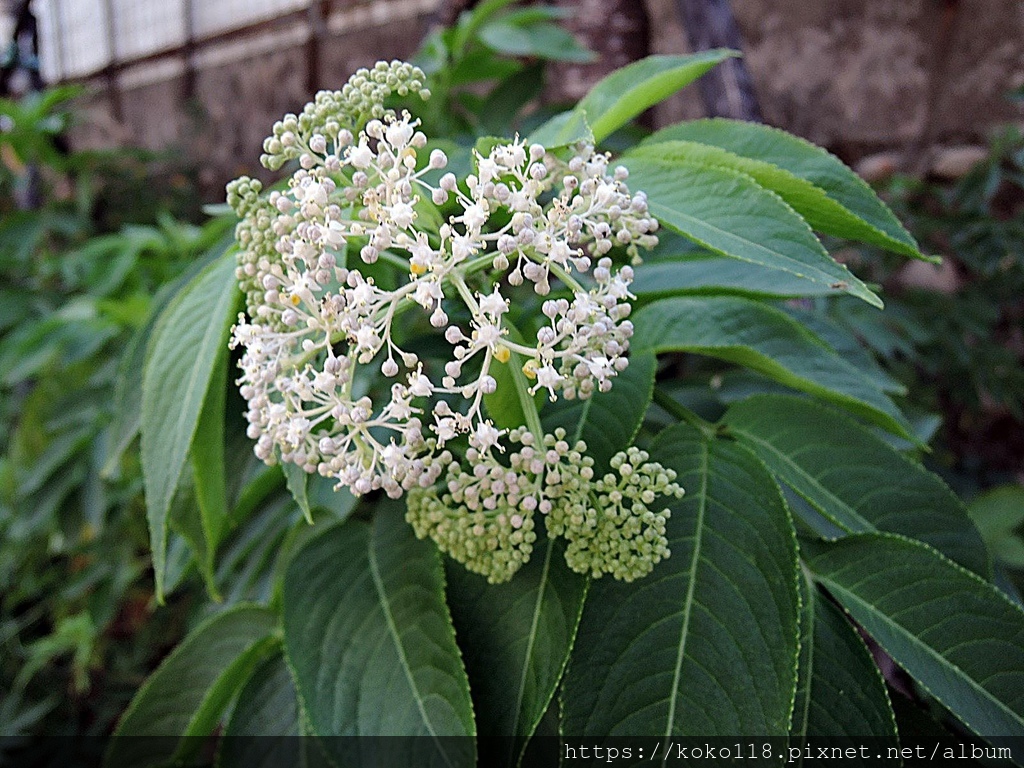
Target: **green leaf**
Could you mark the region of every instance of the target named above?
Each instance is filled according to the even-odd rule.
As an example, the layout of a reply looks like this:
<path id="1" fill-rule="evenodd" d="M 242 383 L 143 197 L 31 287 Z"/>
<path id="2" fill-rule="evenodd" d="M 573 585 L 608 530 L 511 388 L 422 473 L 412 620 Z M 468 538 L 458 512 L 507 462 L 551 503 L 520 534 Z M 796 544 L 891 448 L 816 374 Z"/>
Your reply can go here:
<path id="1" fill-rule="evenodd" d="M 114 416 L 111 428 L 112 436 L 108 453 L 102 472 L 105 479 L 116 476 L 118 462 L 124 452 L 139 433 L 142 409 L 142 389 L 143 373 L 154 329 L 165 308 L 188 282 L 228 248 L 228 240 L 221 240 L 175 280 L 164 285 L 153 297 L 146 322 L 134 332 L 119 362 L 111 410 Z"/>
<path id="2" fill-rule="evenodd" d="M 593 130 L 596 143 L 600 142 L 641 113 L 697 79 L 726 58 L 738 56 L 737 52 L 724 49 L 716 49 L 688 55 L 660 55 L 650 56 L 618 69 L 599 81 L 579 103 L 577 109 L 583 112 Z"/>
<path id="3" fill-rule="evenodd" d="M 482 128 L 491 133 L 499 134 L 508 130 L 514 123 L 521 110 L 529 103 L 540 96 L 544 87 L 544 64 L 538 63 L 504 80 L 488 94 L 479 113 Z"/>
<path id="4" fill-rule="evenodd" d="M 862 426 L 843 415 L 797 396 L 761 395 L 731 405 L 722 420 L 730 434 L 755 453 L 777 478 L 792 488 L 826 518 L 848 533 L 888 531 L 923 541 L 965 567 L 988 579 L 992 569 L 983 543 L 960 500 L 948 488 L 941 479 L 884 442 Z"/>
<path id="5" fill-rule="evenodd" d="M 784 736 L 788 731 L 797 678 L 799 603 L 796 543 L 790 518 L 776 484 L 753 455 L 733 443 L 709 438 L 688 425 L 680 424 L 661 432 L 651 448 L 652 458 L 676 470 L 687 495 L 672 504 L 667 534 L 673 554 L 644 578 L 628 585 L 605 578 L 592 583 L 563 690 L 563 733 L 568 737 L 645 736 L 659 737 L 736 735 Z"/>
<path id="6" fill-rule="evenodd" d="M 799 679 L 789 746 L 802 751 L 805 747 L 828 742 L 848 743 L 872 739 L 894 747 L 899 745 L 895 720 L 884 680 L 865 643 L 841 611 L 819 593 L 814 585 L 802 579 L 802 632 Z M 868 765 L 877 765 L 876 754 L 860 761 Z"/>
<path id="7" fill-rule="evenodd" d="M 183 476 L 173 497 L 168 516 L 169 529 L 184 538 L 188 545 L 188 551 L 204 579 L 209 597 L 216 602 L 221 602 L 222 597 L 217 586 L 214 570 L 215 556 L 204 530 L 203 518 L 191 478 L 187 478 Z M 169 580 L 166 586 L 168 592 L 173 591 L 175 587 Z"/>
<path id="8" fill-rule="evenodd" d="M 1024 736 L 1024 612 L 997 589 L 924 544 L 891 534 L 859 534 L 831 543 L 813 541 L 802 543 L 807 567 L 861 627 L 871 635 L 894 660 L 970 729 L 982 737 Z"/>
<path id="9" fill-rule="evenodd" d="M 298 736 L 303 731 L 300 727 L 301 714 L 296 689 L 283 655 L 280 651 L 267 658 L 255 672 L 242 689 L 224 732 L 224 737 L 247 736 L 274 736 L 279 737 Z M 242 765 L 253 765 L 251 761 L 227 760 L 223 750 L 220 756 L 220 763 L 236 763 Z M 239 757 L 239 753 L 233 753 L 233 757 Z"/>
<path id="10" fill-rule="evenodd" d="M 484 404 L 489 416 L 500 429 L 513 429 L 528 423 L 525 408 L 530 407 L 539 412 L 545 398 L 542 389 L 532 396 L 532 405 L 529 405 L 530 397 L 526 391 L 530 385 L 522 371 L 523 357 L 515 352 L 511 352 L 507 363 L 493 362 L 488 370 L 498 384 L 494 392 L 483 396 Z M 526 345 L 524 338 L 516 327 L 506 318 L 503 322 L 511 342 Z"/>
<path id="11" fill-rule="evenodd" d="M 636 332 L 630 346 L 637 351 L 648 349 L 655 352 L 684 351 L 712 356 L 741 365 L 766 375 L 788 386 L 836 403 L 897 434 L 913 439 L 910 425 L 892 402 L 870 378 L 839 356 L 820 340 L 783 312 L 767 305 L 736 297 L 677 297 L 654 302 L 637 312 L 633 319 Z"/>
<path id="12" fill-rule="evenodd" d="M 171 758 L 184 759 L 202 744 L 199 736 L 209 736 L 229 702 L 257 665 L 280 642 L 273 634 L 277 618 L 272 612 L 259 606 L 243 605 L 217 614 L 196 628 L 160 665 L 135 696 L 118 725 L 105 756 L 105 765 L 120 768 L 158 764 Z"/>
<path id="13" fill-rule="evenodd" d="M 228 516 L 226 475 L 225 470 L 225 449 L 224 426 L 227 380 L 228 353 L 224 346 L 215 365 L 203 404 L 190 452 L 196 499 L 200 511 L 203 534 L 207 544 L 208 568 L 211 573 L 217 547 L 220 542 Z"/>
<path id="14" fill-rule="evenodd" d="M 276 653 L 264 661 L 242 689 L 220 741 L 217 759 L 218 768 L 278 768 L 284 766 L 308 766 L 319 763 L 327 766 L 327 761 L 321 757 L 320 747 L 314 738 L 306 734 L 294 681 L 282 653 Z"/>
<path id="15" fill-rule="evenodd" d="M 750 175 L 730 169 L 657 158 L 631 156 L 620 161 L 630 172 L 630 189 L 647 193 L 650 211 L 666 226 L 715 253 L 788 273 L 823 286 L 847 292 L 881 308 L 882 301 L 844 266 L 834 261 L 817 239 L 806 221 L 775 193 L 761 186 Z"/>
<path id="16" fill-rule="evenodd" d="M 302 468 L 292 462 L 280 462 L 284 474 L 287 488 L 303 513 L 306 520 L 309 524 L 313 524 L 313 518 L 307 491 L 309 476 Z"/>
<path id="17" fill-rule="evenodd" d="M 200 273 L 168 306 L 155 327 L 143 375 L 141 456 L 158 601 L 162 600 L 168 516 L 171 500 L 190 448 L 216 361 L 226 341 L 238 294 L 234 273 L 235 263 L 233 254 L 225 254 Z"/>
<path id="18" fill-rule="evenodd" d="M 516 56 L 530 56 L 553 61 L 564 61 L 585 63 L 594 61 L 596 57 L 594 53 L 581 45 L 571 33 L 556 24 L 541 22 L 530 24 L 517 24 L 508 18 L 502 17 L 486 24 L 480 28 L 478 35 L 481 42 L 496 52 Z"/>
<path id="19" fill-rule="evenodd" d="M 717 118 L 692 121 L 668 127 L 649 137 L 646 142 L 655 143 L 679 140 L 697 142 L 721 148 L 743 158 L 770 165 L 812 184 L 849 215 L 863 222 L 860 226 L 852 223 L 847 215 L 839 220 L 835 207 L 823 206 L 816 200 L 812 201 L 819 222 L 834 227 L 845 227 L 848 233 L 842 236 L 864 241 L 913 258 L 932 260 L 922 255 L 916 242 L 893 214 L 864 181 L 833 155 L 803 139 L 778 129 L 754 123 Z M 797 192 L 789 180 L 787 195 L 791 196 Z"/>
<path id="20" fill-rule="evenodd" d="M 555 115 L 533 131 L 526 140 L 527 144 L 539 144 L 550 150 L 582 143 L 594 143 L 594 135 L 587 121 L 586 115 L 578 108 Z"/>
<path id="21" fill-rule="evenodd" d="M 907 387 L 883 369 L 858 336 L 825 313 L 807 310 L 787 305 L 784 311 L 825 342 L 839 354 L 873 380 L 878 388 L 888 393 L 902 395 L 907 393 Z M 868 312 L 877 315 L 884 314 L 869 308 Z M 857 302 L 856 307 L 864 306 Z"/>
<path id="22" fill-rule="evenodd" d="M 1024 488 L 1013 484 L 992 489 L 972 500 L 968 506 L 968 511 L 978 528 L 980 534 L 996 559 L 1014 568 L 1024 569 Z"/>
<path id="23" fill-rule="evenodd" d="M 448 599 L 467 667 L 481 738 L 481 764 L 498 766 L 518 766 L 525 748 L 552 699 L 569 657 L 586 594 L 587 579 L 569 569 L 565 562 L 561 542 L 550 539 L 539 541 L 529 562 L 507 584 L 489 585 L 484 577 L 469 572 L 458 563 L 448 567 Z"/>
<path id="24" fill-rule="evenodd" d="M 451 47 L 455 60 L 461 59 L 469 43 L 477 34 L 480 27 L 499 11 L 510 4 L 515 0 L 483 0 L 470 11 L 462 13 L 454 30 L 454 34 Z"/>
<path id="25" fill-rule="evenodd" d="M 894 239 L 849 210 L 829 196 L 827 192 L 806 179 L 769 162 L 739 155 L 712 144 L 681 140 L 667 140 L 656 142 L 646 142 L 628 153 L 633 156 L 694 163 L 729 169 L 747 174 L 763 187 L 772 190 L 805 219 L 813 229 L 834 236 L 869 243 L 920 259 L 926 259 L 916 248 Z M 859 181 L 855 174 L 844 167 L 847 173 Z"/>
<path id="26" fill-rule="evenodd" d="M 707 257 L 660 261 L 656 263 L 644 264 L 634 268 L 635 276 L 629 290 L 641 300 L 681 295 L 702 295 L 729 294 L 755 298 L 781 298 L 826 296 L 840 294 L 841 290 L 830 287 L 820 282 L 753 263 L 712 255 Z"/>
<path id="27" fill-rule="evenodd" d="M 595 459 L 595 472 L 602 473 L 608 469 L 608 463 L 615 454 L 626 449 L 638 431 L 652 397 L 657 363 L 655 355 L 641 352 L 631 355 L 629 366 L 614 379 L 612 389 L 604 393 L 599 392 L 585 400 L 559 400 L 548 405 L 542 413 L 542 420 L 545 430 L 549 432 L 560 426 L 566 430 L 570 445 L 581 439 L 588 445 L 587 455 Z"/>
<path id="28" fill-rule="evenodd" d="M 355 520 L 325 530 L 294 555 L 286 573 L 283 596 L 285 651 L 314 734 L 322 736 L 402 735 L 431 737 L 430 741 L 420 740 L 415 753 L 402 751 L 413 748 L 410 741 L 395 741 L 377 745 L 388 757 L 379 764 L 471 766 L 475 761 L 475 747 L 472 739 L 446 739 L 442 737 L 476 735 L 469 689 L 444 596 L 444 581 L 438 552 L 432 543 L 417 540 L 397 505 L 385 505 L 377 509 L 371 526 Z M 332 750 L 342 750 L 338 764 L 359 764 L 362 740 L 334 739 L 328 742 Z"/>

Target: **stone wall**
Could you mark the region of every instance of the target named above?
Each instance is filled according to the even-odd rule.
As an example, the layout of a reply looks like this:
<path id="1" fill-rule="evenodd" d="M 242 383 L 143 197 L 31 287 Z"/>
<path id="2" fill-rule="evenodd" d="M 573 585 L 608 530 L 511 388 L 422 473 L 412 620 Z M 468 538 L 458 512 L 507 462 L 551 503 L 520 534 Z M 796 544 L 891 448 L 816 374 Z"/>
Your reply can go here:
<path id="1" fill-rule="evenodd" d="M 995 124 L 1024 120 L 1021 105 L 1005 98 L 1006 91 L 1024 84 L 1024 1 L 1007 0 L 731 0 L 746 44 L 746 57 L 766 120 L 829 147 L 851 161 L 882 150 L 902 150 L 904 163 L 917 165 L 936 148 L 980 144 Z M 339 85 L 353 69 L 381 58 L 406 57 L 415 50 L 441 0 L 329 0 L 314 41 L 308 18 L 268 24 L 249 35 L 197 47 L 187 72 L 181 58 L 150 61 L 118 73 L 116 99 L 108 91 L 109 79 L 93 79 L 94 94 L 85 100 L 86 112 L 72 139 L 79 145 L 108 145 L 127 141 L 153 147 L 175 146 L 203 163 L 203 186 L 211 191 L 239 172 L 252 172 L 261 140 L 274 120 L 308 100 L 313 82 L 325 87 Z M 633 53 L 632 35 L 645 35 L 653 52 L 686 52 L 686 37 L 672 0 L 557 0 L 578 12 L 571 24 L 587 42 L 620 58 Z M 551 98 L 576 98 L 613 64 L 608 63 L 560 68 Z M 655 111 L 654 121 L 662 124 L 703 114 L 696 91 L 692 87 Z M 318 69 L 310 73 L 312 44 Z"/>

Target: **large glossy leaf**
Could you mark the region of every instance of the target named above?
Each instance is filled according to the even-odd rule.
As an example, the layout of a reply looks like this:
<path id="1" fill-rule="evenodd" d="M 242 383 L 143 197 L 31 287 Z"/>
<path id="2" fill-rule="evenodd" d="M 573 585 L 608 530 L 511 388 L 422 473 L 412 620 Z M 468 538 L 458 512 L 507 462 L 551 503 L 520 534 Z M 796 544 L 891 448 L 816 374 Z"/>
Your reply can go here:
<path id="1" fill-rule="evenodd" d="M 786 385 L 836 403 L 897 434 L 913 439 L 910 425 L 885 393 L 880 390 L 874 381 L 838 355 L 823 342 L 778 309 L 741 297 L 678 297 L 661 300 L 644 307 L 634 316 L 635 334 L 631 344 L 635 350 L 684 351 L 717 357 L 746 367 L 768 376 Z"/>
<path id="2" fill-rule="evenodd" d="M 243 605 L 219 613 L 196 628 L 164 661 L 143 685 L 122 717 L 108 748 L 105 764 L 111 768 L 125 768 L 160 764 L 172 757 L 184 759 L 202 744 L 197 737 L 210 735 L 232 698 L 256 667 L 280 642 L 274 634 L 276 615 L 260 606 Z"/>
<path id="3" fill-rule="evenodd" d="M 563 691 L 563 731 L 568 737 L 645 736 L 783 736 L 788 730 L 796 685 L 799 609 L 796 543 L 790 518 L 776 484 L 753 455 L 736 444 L 711 438 L 682 423 L 663 431 L 652 445 L 652 458 L 676 470 L 687 495 L 673 503 L 667 534 L 672 554 L 646 577 L 628 585 L 602 578 L 592 584 Z"/>
<path id="4" fill-rule="evenodd" d="M 481 739 L 481 761 L 489 766 L 517 766 L 525 747 L 551 701 L 569 657 L 583 605 L 588 579 L 570 570 L 564 560 L 562 544 L 555 540 L 540 540 L 529 562 L 507 583 L 490 586 L 484 578 L 453 562 L 448 570 L 448 598 L 469 676 Z"/>
<path id="5" fill-rule="evenodd" d="M 594 143 L 594 135 L 585 115 L 582 111 L 575 109 L 554 116 L 533 131 L 526 141 L 530 144 L 537 143 L 550 150 L 573 145 L 581 142 Z"/>
<path id="6" fill-rule="evenodd" d="M 518 24 L 506 17 L 501 17 L 484 25 L 479 31 L 479 38 L 486 46 L 497 52 L 515 56 L 532 56 L 554 61 L 593 62 L 595 54 L 579 44 L 575 37 L 565 29 L 557 24 L 541 22 L 529 24 Z"/>
<path id="7" fill-rule="evenodd" d="M 681 140 L 667 140 L 654 143 L 645 143 L 631 152 L 633 156 L 683 161 L 730 169 L 748 174 L 760 185 L 775 192 L 816 230 L 831 235 L 893 248 L 906 255 L 924 258 L 920 253 L 871 225 L 829 196 L 826 191 L 791 172 L 764 160 L 744 157 L 712 144 Z"/>
<path id="8" fill-rule="evenodd" d="M 974 732 L 982 736 L 1024 736 L 1024 612 L 997 589 L 924 544 L 891 534 L 859 534 L 830 543 L 813 541 L 802 544 L 806 564 L 815 577 L 900 666 Z"/>
<path id="9" fill-rule="evenodd" d="M 375 742 L 359 739 L 331 739 L 326 742 L 340 764 L 364 764 L 375 751 L 380 765 L 424 765 L 469 766 L 476 760 L 471 739 L 445 739 L 475 735 L 468 683 L 443 594 L 443 575 L 437 550 L 432 543 L 417 540 L 397 505 L 384 505 L 376 511 L 372 525 L 354 520 L 325 530 L 294 555 L 286 573 L 283 597 L 285 648 L 312 731 L 319 736 L 420 736 L 424 739 Z"/>
<path id="10" fill-rule="evenodd" d="M 595 469 L 600 472 L 606 471 L 610 460 L 616 453 L 627 448 L 641 425 L 652 396 L 657 361 L 653 354 L 640 352 L 631 356 L 629 366 L 613 380 L 612 389 L 605 393 L 597 393 L 588 399 L 568 401 L 561 399 L 544 410 L 542 420 L 547 432 L 561 426 L 566 430 L 570 444 L 581 439 L 587 443 L 587 454 L 595 459 Z"/>
<path id="11" fill-rule="evenodd" d="M 836 234 L 872 243 L 913 258 L 923 258 L 916 242 L 869 186 L 838 159 L 825 150 L 789 133 L 763 125 L 719 118 L 693 121 L 671 126 L 652 135 L 646 142 L 655 143 L 678 140 L 702 143 L 726 150 L 749 161 L 770 165 L 813 185 L 838 207 L 862 222 L 862 226 L 852 225 L 848 217 L 837 218 L 836 207 L 821 205 L 817 199 L 805 198 L 817 211 L 818 225 L 825 232 L 840 226 Z M 792 183 L 773 171 L 771 179 L 763 168 L 758 175 L 762 182 L 774 188 L 786 183 L 787 188 L 778 190 L 788 201 L 797 190 Z"/>
<path id="12" fill-rule="evenodd" d="M 1017 569 L 1024 569 L 1024 487 L 1013 485 L 1006 485 L 990 490 L 972 500 L 969 505 L 969 513 L 976 524 L 980 533 L 993 555 L 997 560 Z"/>
<path id="13" fill-rule="evenodd" d="M 212 261 L 223 253 L 228 246 L 228 240 L 219 243 L 175 280 L 164 285 L 153 298 L 145 324 L 136 330 L 129 341 L 119 362 L 111 409 L 113 416 L 110 445 L 102 472 L 105 477 L 113 477 L 117 471 L 117 462 L 139 432 L 142 409 L 142 384 L 146 358 L 150 346 L 149 341 L 165 307 L 185 285 Z"/>
<path id="14" fill-rule="evenodd" d="M 225 254 L 200 273 L 168 306 L 154 330 L 143 376 L 141 457 L 158 600 L 162 599 L 168 511 L 194 435 L 215 363 L 226 341 L 238 294 L 234 273 L 235 263 L 233 255 Z"/>
<path id="15" fill-rule="evenodd" d="M 818 744 L 855 742 L 898 746 L 896 724 L 883 677 L 863 640 L 841 611 L 804 579 L 801 584 L 803 597 L 799 680 L 789 747 L 800 750 L 800 765 L 807 754 L 804 749 Z M 859 764 L 876 765 L 878 761 L 874 752 L 869 759 L 861 759 Z"/>
<path id="16" fill-rule="evenodd" d="M 217 549 L 228 518 L 227 488 L 225 462 L 225 445 L 224 426 L 227 378 L 228 354 L 225 346 L 216 362 L 202 407 L 190 453 L 196 498 L 201 516 L 202 529 L 208 555 L 208 567 L 211 572 Z"/>
<path id="17" fill-rule="evenodd" d="M 676 295 L 737 295 L 757 298 L 761 297 L 774 298 L 809 297 L 836 295 L 843 292 L 822 283 L 753 263 L 711 255 L 707 257 L 666 260 L 635 267 L 635 278 L 629 290 L 642 300 L 648 300 Z"/>
<path id="18" fill-rule="evenodd" d="M 308 493 L 308 485 L 310 477 L 302 468 L 292 462 L 282 462 L 281 467 L 285 477 L 286 485 L 293 498 L 298 505 L 308 523 L 312 524 L 313 520 Z"/>
<path id="19" fill-rule="evenodd" d="M 657 55 L 648 57 L 616 70 L 598 82 L 575 108 L 584 113 L 597 141 L 601 141 L 635 117 L 695 80 L 726 58 L 739 55 L 735 51 L 716 49 L 688 55 Z"/>
<path id="20" fill-rule="evenodd" d="M 907 393 L 907 387 L 883 369 L 858 336 L 850 330 L 822 312 L 811 311 L 787 305 L 784 311 L 824 341 L 849 362 L 856 366 L 861 372 L 872 379 L 881 390 L 892 394 L 903 395 Z M 872 309 L 872 313 L 881 315 Z"/>
<path id="21" fill-rule="evenodd" d="M 220 741 L 217 764 L 221 768 L 310 768 L 315 765 L 329 766 L 316 739 L 305 732 L 295 684 L 282 654 L 276 653 L 264 661 L 242 689 Z"/>
<path id="22" fill-rule="evenodd" d="M 850 533 L 888 531 L 924 541 L 964 566 L 988 579 L 992 573 L 985 546 L 962 503 L 938 477 L 885 443 L 867 429 L 839 413 L 797 396 L 761 395 L 733 404 L 722 419 L 729 432 L 760 457 L 768 469 L 838 527 Z"/>
<path id="23" fill-rule="evenodd" d="M 622 158 L 621 162 L 630 172 L 630 189 L 643 191 L 648 195 L 650 211 L 667 227 L 715 253 L 788 273 L 833 289 L 843 290 L 875 306 L 882 306 L 881 300 L 844 266 L 834 261 L 819 242 L 806 221 L 775 193 L 761 186 L 750 175 L 735 170 L 683 161 L 637 156 Z"/>

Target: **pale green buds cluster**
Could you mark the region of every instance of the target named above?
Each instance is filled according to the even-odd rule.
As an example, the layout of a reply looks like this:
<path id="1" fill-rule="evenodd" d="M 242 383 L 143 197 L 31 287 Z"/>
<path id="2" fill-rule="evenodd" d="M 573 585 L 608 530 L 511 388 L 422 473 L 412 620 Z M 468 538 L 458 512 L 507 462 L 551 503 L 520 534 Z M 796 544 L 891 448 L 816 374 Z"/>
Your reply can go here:
<path id="1" fill-rule="evenodd" d="M 568 497 L 551 512 L 546 525 L 551 536 L 563 535 L 569 542 L 565 555 L 571 569 L 597 577 L 605 573 L 627 582 L 646 575 L 659 562 L 670 554 L 666 532 L 670 511 L 666 508 L 655 512 L 656 502 L 663 496 L 682 497 L 683 489 L 675 483 L 676 473 L 648 460 L 649 454 L 632 446 L 627 451 L 618 453 L 611 461 L 612 471 L 593 483 L 588 494 Z"/>
<path id="2" fill-rule="evenodd" d="M 262 276 L 270 273 L 273 265 L 279 264 L 281 257 L 276 248 L 278 236 L 274 231 L 275 225 L 279 231 L 283 223 L 273 205 L 267 197 L 261 196 L 263 185 L 259 180 L 243 176 L 227 184 L 227 202 L 237 213 L 240 219 L 235 230 L 235 237 L 239 247 L 236 274 L 240 289 L 245 296 L 246 309 L 253 318 L 260 315 L 260 308 L 267 305 L 265 288 L 261 280 Z M 263 315 L 269 320 L 269 314 L 264 310 Z M 280 322 L 273 325 L 279 329 Z"/>
<path id="3" fill-rule="evenodd" d="M 340 91 L 320 91 L 299 115 L 289 114 L 273 125 L 273 134 L 264 141 L 261 163 L 270 170 L 279 170 L 287 161 L 324 151 L 310 144 L 317 135 L 327 141 L 336 140 L 342 131 L 354 132 L 371 119 L 381 119 L 395 113 L 385 108 L 385 102 L 394 95 L 402 97 L 417 93 L 425 101 L 431 94 L 425 87 L 425 75 L 420 68 L 406 62 L 395 60 L 390 62 L 379 61 L 372 69 L 359 68 Z"/>
<path id="4" fill-rule="evenodd" d="M 543 446 L 536 446 L 532 434 L 522 429 L 509 433 L 510 443 L 524 446 L 509 455 L 507 465 L 472 449 L 466 454 L 473 471 L 467 473 L 458 462 L 451 463 L 446 480 L 447 493 L 434 487 L 413 489 L 408 495 L 407 518 L 419 538 L 431 537 L 444 552 L 494 583 L 507 581 L 529 560 L 536 538 L 534 517 L 539 513 L 544 519 L 549 537 L 564 537 L 568 542 L 565 553 L 566 563 L 575 571 L 597 577 L 606 574 L 627 582 L 647 574 L 661 560 L 669 556 L 665 525 L 670 515 L 669 509 L 657 509 L 659 497 L 683 495 L 672 470 L 648 461 L 649 455 L 635 447 L 619 453 L 610 461 L 613 471 L 595 480 L 594 463 L 583 440 L 569 446 L 563 428 L 544 436 Z"/>

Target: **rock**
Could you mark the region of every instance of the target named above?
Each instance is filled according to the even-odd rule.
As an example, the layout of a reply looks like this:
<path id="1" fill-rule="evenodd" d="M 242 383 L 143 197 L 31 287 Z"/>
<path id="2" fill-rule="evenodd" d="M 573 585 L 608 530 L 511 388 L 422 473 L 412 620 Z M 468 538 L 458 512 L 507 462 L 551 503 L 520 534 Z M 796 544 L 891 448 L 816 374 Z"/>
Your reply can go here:
<path id="1" fill-rule="evenodd" d="M 977 164 L 987 158 L 988 154 L 987 150 L 983 147 L 971 145 L 963 145 L 944 148 L 937 150 L 930 169 L 931 174 L 941 179 L 950 180 L 956 180 L 962 178 Z"/>
<path id="2" fill-rule="evenodd" d="M 895 276 L 895 282 L 902 288 L 927 290 L 945 294 L 954 294 L 960 289 L 962 282 L 960 276 L 951 260 L 945 259 L 941 264 L 936 265 L 920 261 L 913 261 L 906 264 Z"/>
<path id="3" fill-rule="evenodd" d="M 892 177 L 899 169 L 902 163 L 902 157 L 900 153 L 893 151 L 887 151 L 865 156 L 855 165 L 855 171 L 866 181 L 870 183 L 877 183 L 885 181 Z"/>

